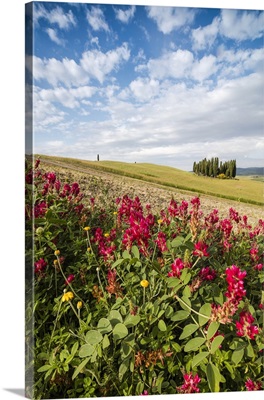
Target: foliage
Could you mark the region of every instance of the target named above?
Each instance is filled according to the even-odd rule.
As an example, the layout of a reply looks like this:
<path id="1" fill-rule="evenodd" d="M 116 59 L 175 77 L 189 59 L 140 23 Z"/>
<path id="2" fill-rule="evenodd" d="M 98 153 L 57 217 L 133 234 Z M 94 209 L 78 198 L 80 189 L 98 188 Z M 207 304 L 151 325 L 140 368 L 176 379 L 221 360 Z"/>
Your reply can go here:
<path id="1" fill-rule="evenodd" d="M 203 214 L 199 198 L 195 197 L 189 204 L 185 201 L 178 203 L 172 198 L 167 208 L 154 215 L 149 204 L 143 207 L 138 197 L 131 199 L 125 194 L 113 202 L 106 198 L 104 208 L 91 198 L 89 204 L 85 204 L 78 182 L 64 184 L 57 179 L 55 172 L 43 173 L 37 159 L 34 167 L 27 161 L 26 174 L 26 255 L 34 264 L 27 263 L 27 269 L 33 268 L 33 295 L 27 295 L 26 314 L 27 326 L 34 326 L 34 345 L 29 357 L 27 368 L 34 368 L 33 398 L 58 398 L 116 396 L 255 390 L 262 390 L 264 337 L 262 323 L 264 302 L 261 287 L 264 281 L 262 260 L 263 254 L 264 221 L 260 220 L 256 227 L 249 226 L 247 216 L 240 216 L 232 207 L 226 219 L 220 219 L 215 208 L 207 215 Z M 32 291 L 31 272 L 26 273 L 26 294 Z M 33 233 L 33 256 L 30 237 Z"/>
<path id="2" fill-rule="evenodd" d="M 217 177 L 222 179 L 225 178 L 235 178 L 236 176 L 236 160 L 232 160 L 224 162 L 220 161 L 220 165 L 218 157 L 212 157 L 210 160 L 204 159 L 198 162 L 194 162 L 193 167 L 193 172 L 198 175 L 200 175 L 212 177 Z"/>

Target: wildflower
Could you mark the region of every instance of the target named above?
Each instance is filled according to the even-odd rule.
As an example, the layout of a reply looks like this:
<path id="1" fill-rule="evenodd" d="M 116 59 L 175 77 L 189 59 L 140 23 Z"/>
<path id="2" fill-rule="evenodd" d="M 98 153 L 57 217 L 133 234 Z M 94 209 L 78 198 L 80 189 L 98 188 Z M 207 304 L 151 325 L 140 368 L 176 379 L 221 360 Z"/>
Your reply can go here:
<path id="1" fill-rule="evenodd" d="M 261 382 L 255 382 L 250 379 L 247 379 L 246 383 L 245 381 L 245 386 L 247 391 L 257 391 L 262 389 L 262 385 Z"/>
<path id="2" fill-rule="evenodd" d="M 83 304 L 82 301 L 78 301 L 77 306 L 77 308 L 78 310 L 82 308 Z"/>
<path id="3" fill-rule="evenodd" d="M 171 265 L 171 270 L 168 274 L 169 277 L 180 277 L 181 271 L 184 267 L 184 264 L 181 258 L 178 258 L 174 260 L 174 261 Z"/>
<path id="4" fill-rule="evenodd" d="M 59 256 L 60 254 L 60 250 L 55 250 L 54 254 L 55 256 Z"/>
<path id="5" fill-rule="evenodd" d="M 149 282 L 146 280 L 142 280 L 140 283 L 141 286 L 145 288 L 147 288 L 149 286 Z"/>
<path id="6" fill-rule="evenodd" d="M 110 268 L 107 275 L 108 285 L 107 287 L 106 285 L 106 289 L 109 294 L 115 294 L 116 298 L 121 297 L 122 297 L 122 292 L 123 290 L 116 278 L 117 273 L 115 269 L 111 270 Z"/>
<path id="7" fill-rule="evenodd" d="M 210 255 L 207 252 L 208 247 L 207 246 L 206 244 L 200 241 L 201 242 L 196 243 L 195 246 L 195 250 L 193 251 L 193 255 L 200 257 L 207 257 Z"/>
<path id="8" fill-rule="evenodd" d="M 67 285 L 72 282 L 75 278 L 76 277 L 72 274 L 70 274 L 66 280 L 65 283 Z"/>
<path id="9" fill-rule="evenodd" d="M 256 335 L 259 333 L 258 327 L 255 325 L 253 325 L 254 320 L 255 320 L 253 316 L 248 312 L 241 311 L 240 315 L 240 319 L 236 322 L 237 334 L 239 336 L 244 336 L 254 340 Z"/>
<path id="10" fill-rule="evenodd" d="M 184 380 L 184 384 L 180 387 L 177 388 L 179 393 L 196 393 L 200 392 L 200 390 L 197 385 L 201 380 L 197 373 L 194 377 L 192 372 L 188 373 L 190 374 L 186 374 L 183 376 Z"/>
<path id="11" fill-rule="evenodd" d="M 217 275 L 216 272 L 216 271 L 209 267 L 203 267 L 199 273 L 199 275 L 202 279 L 203 280 L 211 281 L 215 279 Z"/>
<path id="12" fill-rule="evenodd" d="M 42 258 L 39 259 L 39 260 L 34 263 L 35 268 L 35 272 L 38 273 L 42 272 L 45 268 L 47 266 L 47 262 L 44 262 L 46 261 Z"/>
<path id="13" fill-rule="evenodd" d="M 139 396 L 143 396 L 148 395 L 148 391 L 146 390 L 144 390 L 142 394 Z"/>
<path id="14" fill-rule="evenodd" d="M 161 223 L 162 225 L 163 219 L 158 219 L 157 222 L 160 226 Z"/>
<path id="15" fill-rule="evenodd" d="M 86 231 L 89 231 L 91 229 L 89 228 L 91 227 L 87 226 L 83 228 L 85 232 Z"/>
<path id="16" fill-rule="evenodd" d="M 111 235 L 109 233 L 105 233 L 104 236 L 106 238 L 107 238 Z"/>
<path id="17" fill-rule="evenodd" d="M 62 302 L 64 302 L 67 301 L 65 302 L 72 300 L 74 298 L 74 294 L 73 293 L 69 291 L 70 292 L 65 292 L 62 297 Z"/>
<path id="18" fill-rule="evenodd" d="M 158 247 L 159 248 L 161 252 L 165 252 L 168 251 L 168 250 L 166 242 L 166 237 L 165 233 L 161 232 L 159 232 L 156 240 L 154 241 L 157 243 Z"/>
<path id="19" fill-rule="evenodd" d="M 246 292 L 244 288 L 244 284 L 243 280 L 247 274 L 246 271 L 243 271 L 239 269 L 240 268 L 235 265 L 230 266 L 232 267 L 226 269 L 226 280 L 228 284 L 228 290 L 225 295 L 236 303 L 238 304 L 241 299 L 245 296 Z"/>

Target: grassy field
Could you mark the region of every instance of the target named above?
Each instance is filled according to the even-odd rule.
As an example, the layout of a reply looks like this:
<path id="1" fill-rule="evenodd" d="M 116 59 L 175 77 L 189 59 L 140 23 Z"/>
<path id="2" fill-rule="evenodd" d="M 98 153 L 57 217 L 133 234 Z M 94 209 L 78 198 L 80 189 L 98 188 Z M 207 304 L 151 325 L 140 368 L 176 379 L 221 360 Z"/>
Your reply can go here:
<path id="1" fill-rule="evenodd" d="M 130 163 L 111 161 L 89 161 L 63 157 L 43 156 L 42 154 L 41 159 L 66 164 L 69 166 L 83 169 L 88 168 L 92 168 L 103 171 L 134 178 L 149 182 L 152 182 L 167 187 L 171 187 L 202 194 L 206 194 L 237 201 L 259 205 L 263 205 L 263 199 L 264 189 L 262 180 L 256 180 L 241 176 L 236 179 L 224 180 L 193 175 L 193 173 L 184 171 L 171 167 L 145 163 Z"/>

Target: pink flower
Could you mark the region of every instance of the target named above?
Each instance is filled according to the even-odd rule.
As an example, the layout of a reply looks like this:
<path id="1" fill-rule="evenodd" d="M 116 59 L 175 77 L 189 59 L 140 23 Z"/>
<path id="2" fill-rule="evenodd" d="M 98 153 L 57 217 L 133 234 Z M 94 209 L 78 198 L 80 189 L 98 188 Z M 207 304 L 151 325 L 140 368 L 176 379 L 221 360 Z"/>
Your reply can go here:
<path id="1" fill-rule="evenodd" d="M 181 271 L 184 267 L 184 264 L 181 258 L 178 258 L 174 260 L 174 261 L 171 265 L 171 270 L 168 274 L 169 277 L 180 277 L 181 273 Z"/>
<path id="2" fill-rule="evenodd" d="M 201 242 L 196 243 L 195 246 L 195 250 L 193 251 L 193 255 L 200 257 L 207 257 L 210 255 L 207 252 L 208 247 L 207 246 L 205 243 L 200 241 Z"/>
<path id="3" fill-rule="evenodd" d="M 238 266 L 232 265 L 231 267 L 226 269 L 226 280 L 228 284 L 228 289 L 225 295 L 230 299 L 234 301 L 237 305 L 241 299 L 245 296 L 246 292 L 244 288 L 244 279 L 248 272 L 240 270 Z"/>
<path id="4" fill-rule="evenodd" d="M 246 383 L 245 381 L 245 386 L 247 391 L 257 391 L 262 389 L 262 385 L 261 382 L 255 382 L 250 379 L 247 379 Z"/>
<path id="5" fill-rule="evenodd" d="M 204 280 L 211 281 L 215 279 L 217 275 L 216 272 L 216 271 L 209 267 L 204 267 L 206 268 L 202 268 L 200 272 L 199 273 L 199 274 L 203 281 Z"/>
<path id="6" fill-rule="evenodd" d="M 200 390 L 197 385 L 198 385 L 201 380 L 197 373 L 194 377 L 192 372 L 188 374 L 186 374 L 183 376 L 184 380 L 184 384 L 180 387 L 177 388 L 179 393 L 196 393 L 200 392 Z"/>
<path id="7" fill-rule="evenodd" d="M 145 389 L 141 395 L 142 396 L 148 395 L 148 391 L 146 390 Z"/>
<path id="8" fill-rule="evenodd" d="M 256 335 L 259 333 L 258 327 L 254 324 L 253 326 L 254 318 L 249 312 L 244 312 L 244 311 L 240 313 L 240 317 L 239 321 L 236 322 L 237 334 L 239 336 L 244 336 L 254 340 Z"/>
<path id="9" fill-rule="evenodd" d="M 158 247 L 159 248 L 161 252 L 165 252 L 168 251 L 168 250 L 166 242 L 166 237 L 165 233 L 161 232 L 159 232 L 156 240 L 154 241 L 157 243 Z"/>
<path id="10" fill-rule="evenodd" d="M 72 274 L 70 274 L 67 278 L 65 282 L 66 286 L 67 285 L 72 282 L 75 278 L 76 277 Z"/>
<path id="11" fill-rule="evenodd" d="M 42 258 L 40 259 L 34 263 L 35 269 L 35 273 L 38 273 L 43 272 L 43 271 L 47 265 L 47 261 L 46 263 L 45 260 Z"/>

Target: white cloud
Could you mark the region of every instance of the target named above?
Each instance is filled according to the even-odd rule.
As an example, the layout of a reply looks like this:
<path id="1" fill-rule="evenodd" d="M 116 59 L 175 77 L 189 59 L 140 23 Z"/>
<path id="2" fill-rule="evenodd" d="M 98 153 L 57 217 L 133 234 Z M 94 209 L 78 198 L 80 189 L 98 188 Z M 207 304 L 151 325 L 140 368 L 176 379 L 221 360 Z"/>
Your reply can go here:
<path id="1" fill-rule="evenodd" d="M 214 18 L 213 22 L 209 25 L 192 30 L 192 34 L 191 34 L 193 42 L 193 49 L 196 50 L 201 50 L 210 48 L 213 44 L 214 43 L 219 31 L 219 18 Z"/>
<path id="2" fill-rule="evenodd" d="M 63 45 L 65 45 L 65 41 L 64 40 L 59 38 L 57 34 L 57 31 L 56 30 L 51 28 L 47 28 L 46 31 L 52 41 L 59 45 L 65 46 Z"/>
<path id="3" fill-rule="evenodd" d="M 159 30 L 164 34 L 168 34 L 177 29 L 184 27 L 188 24 L 190 24 L 193 22 L 195 15 L 195 10 L 189 8 L 171 7 L 166 7 L 154 6 L 152 7 L 147 7 L 148 16 L 156 22 Z"/>
<path id="4" fill-rule="evenodd" d="M 119 65 L 124 61 L 128 61 L 130 55 L 130 51 L 128 47 L 127 43 L 123 43 L 123 45 L 113 50 L 109 50 L 108 52 L 104 53 L 98 50 L 93 50 L 83 53 L 80 61 L 80 65 L 85 72 L 91 77 L 97 79 L 102 84 L 106 76 L 114 70 L 118 69 Z"/>
<path id="5" fill-rule="evenodd" d="M 195 80 L 200 81 L 207 79 L 217 72 L 218 68 L 217 64 L 217 60 L 215 56 L 211 55 L 207 56 L 205 56 L 201 59 L 197 61 L 194 63 L 192 68 L 191 75 Z"/>
<path id="6" fill-rule="evenodd" d="M 122 22 L 126 24 L 132 19 L 135 13 L 136 9 L 136 8 L 133 4 L 132 6 L 125 10 L 121 9 L 116 9 L 114 8 L 116 14 L 116 18 Z"/>
<path id="7" fill-rule="evenodd" d="M 152 78 L 162 79 L 171 78 L 183 78 L 190 74 L 193 62 L 193 55 L 190 51 L 186 50 L 178 50 L 175 52 L 169 52 L 165 54 L 159 58 L 155 59 L 150 59 L 148 63 L 147 62 L 147 67 Z"/>
<path id="8" fill-rule="evenodd" d="M 264 15 L 263 11 L 261 12 L 243 11 L 225 9 L 221 11 L 221 21 L 220 30 L 221 34 L 228 38 L 233 39 L 240 41 L 250 39 L 252 40 L 257 38 L 261 38 L 263 34 L 264 19 Z"/>
<path id="9" fill-rule="evenodd" d="M 91 27 L 96 31 L 103 30 L 107 32 L 111 31 L 110 30 L 108 25 L 105 19 L 104 14 L 101 8 L 93 6 L 91 9 L 92 10 L 87 10 L 87 15 L 86 13 L 87 20 Z"/>
<path id="10" fill-rule="evenodd" d="M 68 87 L 75 86 L 86 85 L 91 78 L 97 79 L 102 84 L 107 76 L 114 70 L 117 70 L 123 61 L 129 61 L 130 53 L 127 43 L 123 43 L 123 45 L 117 48 L 104 53 L 96 49 L 88 51 L 83 53 L 79 65 L 72 59 L 65 58 L 60 61 L 54 58 L 46 59 L 42 59 L 33 55 L 33 62 L 34 78 L 37 80 L 45 80 L 53 86 L 56 86 L 61 83 Z M 26 66 L 29 71 L 32 71 L 31 56 L 26 56 Z"/>
<path id="11" fill-rule="evenodd" d="M 59 103 L 66 107 L 73 109 L 80 106 L 80 100 L 89 98 L 93 96 L 97 89 L 93 87 L 87 86 L 80 86 L 82 87 L 67 89 L 62 87 L 58 87 L 54 89 L 43 89 L 39 91 L 39 98 L 44 101 L 48 101 L 52 103 Z"/>
<path id="12" fill-rule="evenodd" d="M 137 79 L 131 82 L 129 86 L 130 89 L 133 95 L 138 101 L 143 102 L 147 101 L 159 94 L 159 81 L 153 79 L 145 78 L 137 78 Z"/>
<path id="13" fill-rule="evenodd" d="M 60 29 L 68 29 L 72 26 L 76 26 L 77 23 L 75 18 L 71 10 L 67 13 L 64 13 L 62 8 L 58 6 L 53 9 L 49 11 L 45 8 L 43 4 L 40 4 L 34 3 L 34 10 L 33 14 L 34 22 L 37 23 L 40 18 L 43 18 L 47 20 L 51 24 L 56 24 L 58 25 Z"/>

